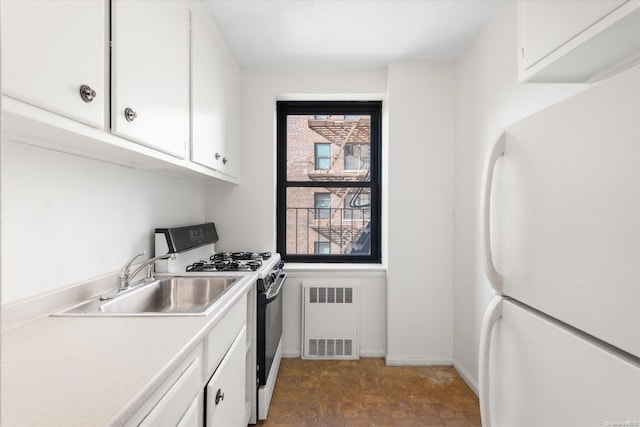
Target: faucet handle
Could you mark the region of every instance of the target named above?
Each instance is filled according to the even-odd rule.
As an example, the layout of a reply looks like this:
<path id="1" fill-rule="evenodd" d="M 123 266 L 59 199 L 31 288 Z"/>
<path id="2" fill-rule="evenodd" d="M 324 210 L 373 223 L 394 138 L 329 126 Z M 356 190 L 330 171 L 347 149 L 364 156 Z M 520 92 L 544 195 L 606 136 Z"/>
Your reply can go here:
<path id="1" fill-rule="evenodd" d="M 146 254 L 146 250 L 144 250 L 142 251 L 134 256 L 134 257 L 130 259 L 128 263 L 123 267 L 123 271 L 128 271 L 131 265 L 137 258 Z"/>
<path id="2" fill-rule="evenodd" d="M 119 276 L 119 289 L 125 289 L 129 286 L 130 270 L 131 265 L 137 258 L 146 254 L 146 250 L 143 250 L 128 261 L 122 269 Z"/>

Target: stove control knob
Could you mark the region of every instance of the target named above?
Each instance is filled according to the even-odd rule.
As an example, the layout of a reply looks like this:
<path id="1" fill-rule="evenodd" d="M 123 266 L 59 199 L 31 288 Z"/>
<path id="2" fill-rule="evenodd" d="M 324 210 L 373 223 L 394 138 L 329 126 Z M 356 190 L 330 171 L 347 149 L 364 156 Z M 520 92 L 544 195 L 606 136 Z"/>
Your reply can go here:
<path id="1" fill-rule="evenodd" d="M 269 277 L 271 283 L 275 282 L 276 277 L 277 277 L 275 273 L 271 273 Z"/>

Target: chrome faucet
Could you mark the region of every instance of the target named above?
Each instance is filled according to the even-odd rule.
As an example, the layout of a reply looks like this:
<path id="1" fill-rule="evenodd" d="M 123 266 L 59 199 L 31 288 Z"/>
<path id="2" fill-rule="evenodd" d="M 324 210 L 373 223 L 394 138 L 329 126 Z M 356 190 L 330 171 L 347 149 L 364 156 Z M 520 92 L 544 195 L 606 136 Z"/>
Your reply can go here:
<path id="1" fill-rule="evenodd" d="M 119 275 L 119 287 L 100 297 L 100 300 L 105 300 L 112 299 L 120 293 L 132 288 L 131 281 L 136 275 L 146 267 L 147 269 L 147 277 L 139 282 L 141 282 L 154 280 L 153 271 L 154 262 L 163 259 L 173 258 L 175 254 L 169 253 L 154 257 L 144 262 L 132 272 L 130 269 L 132 263 L 138 258 L 146 254 L 146 250 L 143 250 L 126 263 Z"/>
<path id="2" fill-rule="evenodd" d="M 124 290 L 129 288 L 129 284 L 130 280 L 133 276 L 131 273 L 130 268 L 131 264 L 138 258 L 146 254 L 146 250 L 143 250 L 132 258 L 132 259 L 128 261 L 122 269 L 119 275 L 119 285 L 118 290 Z"/>
<path id="3" fill-rule="evenodd" d="M 154 271 L 154 263 L 159 260 L 165 259 L 174 258 L 174 253 L 168 253 L 166 254 L 160 255 L 149 259 L 138 266 L 132 273 L 128 273 L 125 280 L 123 284 L 126 289 L 130 287 L 130 279 L 134 278 L 136 275 L 146 267 L 147 269 L 147 277 L 142 281 L 151 281 L 155 279 L 153 275 Z"/>

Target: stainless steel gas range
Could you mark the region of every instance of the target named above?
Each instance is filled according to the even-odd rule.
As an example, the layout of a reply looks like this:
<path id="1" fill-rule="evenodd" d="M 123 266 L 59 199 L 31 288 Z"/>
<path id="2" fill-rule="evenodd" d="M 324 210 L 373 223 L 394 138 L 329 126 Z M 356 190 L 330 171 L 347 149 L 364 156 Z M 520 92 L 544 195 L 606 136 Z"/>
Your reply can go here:
<path id="1" fill-rule="evenodd" d="M 155 256 L 173 252 L 174 257 L 156 262 L 156 272 L 163 273 L 205 275 L 215 275 L 232 273 L 256 273 L 257 279 L 254 289 L 254 306 L 251 319 L 255 319 L 253 326 L 254 335 L 252 339 L 251 364 L 257 368 L 251 371 L 250 384 L 256 384 L 256 392 L 253 399 L 250 423 L 255 424 L 259 420 L 266 419 L 280 364 L 282 349 L 282 304 L 281 291 L 287 275 L 283 272 L 284 265 L 278 253 L 245 251 L 239 252 L 215 252 L 215 244 L 219 239 L 214 223 L 206 223 L 192 226 L 173 228 L 159 228 L 155 230 Z"/>

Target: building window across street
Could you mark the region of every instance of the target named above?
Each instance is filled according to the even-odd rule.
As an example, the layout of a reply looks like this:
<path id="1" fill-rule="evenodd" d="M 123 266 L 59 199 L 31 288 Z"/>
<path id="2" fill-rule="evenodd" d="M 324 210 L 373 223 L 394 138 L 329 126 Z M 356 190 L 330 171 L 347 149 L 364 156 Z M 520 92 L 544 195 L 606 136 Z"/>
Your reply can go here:
<path id="1" fill-rule="evenodd" d="M 315 170 L 327 170 L 330 168 L 331 156 L 331 144 L 323 143 L 316 143 L 314 151 L 315 155 Z"/>
<path id="2" fill-rule="evenodd" d="M 286 262 L 358 262 L 377 263 L 381 262 L 381 210 L 380 206 L 381 194 L 381 101 L 279 101 L 277 105 L 278 184 L 277 205 L 277 248 Z"/>
<path id="3" fill-rule="evenodd" d="M 327 192 L 325 193 L 315 192 L 314 197 L 315 219 L 329 219 L 331 212 L 331 193 Z"/>
<path id="4" fill-rule="evenodd" d="M 326 255 L 331 253 L 331 242 L 321 242 L 319 241 L 314 243 L 314 253 L 317 254 L 321 254 Z"/>

